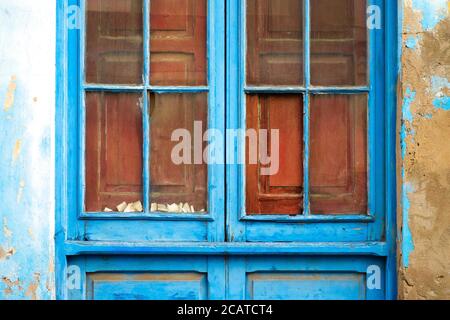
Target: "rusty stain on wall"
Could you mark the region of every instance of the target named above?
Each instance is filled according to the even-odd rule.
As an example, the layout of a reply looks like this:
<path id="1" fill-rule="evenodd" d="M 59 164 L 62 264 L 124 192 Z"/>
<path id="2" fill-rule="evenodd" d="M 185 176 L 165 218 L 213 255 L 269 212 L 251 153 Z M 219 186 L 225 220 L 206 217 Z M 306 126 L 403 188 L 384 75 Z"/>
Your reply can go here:
<path id="1" fill-rule="evenodd" d="M 14 104 L 15 94 L 17 86 L 16 81 L 16 77 L 14 76 L 12 76 L 7 89 L 6 96 L 4 103 L 4 111 L 8 111 L 13 105 Z"/>
<path id="2" fill-rule="evenodd" d="M 12 158 L 14 163 L 15 162 L 16 162 L 20 154 L 21 150 L 21 145 L 22 143 L 20 139 L 18 139 L 15 144 L 14 146 Z"/>
<path id="3" fill-rule="evenodd" d="M 402 171 L 402 217 L 397 221 L 402 221 L 399 232 L 402 236 L 400 249 L 401 261 L 399 276 L 399 297 L 403 299 L 450 299 L 450 144 L 448 140 L 450 136 L 450 110 L 446 107 L 449 97 L 449 89 L 447 85 L 450 73 L 450 21 L 447 1 L 434 1 L 414 0 L 405 0 L 404 4 L 402 69 L 401 78 L 402 87 L 401 92 L 403 102 L 401 106 L 402 122 L 401 134 L 402 154 L 400 159 Z"/>
<path id="4" fill-rule="evenodd" d="M 4 249 L 1 245 L 0 248 L 0 260 L 4 260 L 8 259 L 15 254 L 15 250 L 14 248 Z"/>
<path id="5" fill-rule="evenodd" d="M 3 282 L 5 286 L 4 290 L 4 294 L 8 296 L 13 294 L 13 293 L 15 289 L 21 291 L 22 291 L 22 288 L 19 280 L 14 280 L 14 281 L 7 277 L 2 277 L 2 282 Z"/>
<path id="6" fill-rule="evenodd" d="M 35 273 L 34 275 L 34 279 L 29 285 L 25 294 L 25 296 L 29 297 L 32 300 L 38 300 L 39 298 L 37 290 L 38 290 L 40 282 L 40 277 L 41 279 L 40 273 Z"/>

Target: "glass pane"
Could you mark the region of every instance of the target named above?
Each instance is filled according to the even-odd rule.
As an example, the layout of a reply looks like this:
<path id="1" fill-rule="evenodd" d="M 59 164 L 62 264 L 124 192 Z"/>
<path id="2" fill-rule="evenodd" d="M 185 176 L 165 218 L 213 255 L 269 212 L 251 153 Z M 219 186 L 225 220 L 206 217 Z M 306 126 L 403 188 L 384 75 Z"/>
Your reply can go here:
<path id="1" fill-rule="evenodd" d="M 315 0 L 311 2 L 311 82 L 313 85 L 324 86 L 367 85 L 367 41 L 366 12 L 366 1 L 362 0 Z"/>
<path id="2" fill-rule="evenodd" d="M 93 93 L 86 93 L 86 146 L 85 171 L 86 181 L 85 208 L 88 212 L 111 211 L 142 211 L 142 121 L 140 103 L 140 95 L 124 93 Z"/>
<path id="3" fill-rule="evenodd" d="M 86 37 L 86 82 L 91 83 L 114 84 L 142 84 L 143 41 L 143 29 L 142 0 L 87 0 L 86 5 L 87 11 L 86 18 L 87 22 Z"/>
<path id="4" fill-rule="evenodd" d="M 150 9 L 151 13 L 150 21 L 151 25 L 151 31 L 150 48 L 151 52 L 150 81 L 152 85 L 168 86 L 169 85 L 184 85 L 189 86 L 206 85 L 207 81 L 206 52 L 206 0 L 152 0 Z"/>
<path id="5" fill-rule="evenodd" d="M 303 1 L 299 0 L 247 0 L 247 83 L 251 85 L 303 85 Z"/>
<path id="6" fill-rule="evenodd" d="M 246 210 L 248 214 L 289 214 L 293 215 L 302 213 L 303 173 L 303 97 L 299 95 L 247 95 L 247 113 L 246 117 L 247 127 L 247 138 L 246 143 L 247 147 L 246 172 Z"/>
<path id="7" fill-rule="evenodd" d="M 367 95 L 319 95 L 312 96 L 311 103 L 310 169 L 311 189 L 311 212 L 319 214 L 350 214 L 357 213 L 362 214 L 367 213 L 367 101 Z"/>
<path id="8" fill-rule="evenodd" d="M 182 213 L 203 212 L 207 211 L 207 165 L 202 156 L 206 145 L 203 141 L 203 134 L 207 129 L 207 94 L 150 94 L 151 144 L 150 168 L 151 174 L 151 194 L 152 212 L 174 212 Z M 175 142 L 171 140 L 174 135 Z"/>

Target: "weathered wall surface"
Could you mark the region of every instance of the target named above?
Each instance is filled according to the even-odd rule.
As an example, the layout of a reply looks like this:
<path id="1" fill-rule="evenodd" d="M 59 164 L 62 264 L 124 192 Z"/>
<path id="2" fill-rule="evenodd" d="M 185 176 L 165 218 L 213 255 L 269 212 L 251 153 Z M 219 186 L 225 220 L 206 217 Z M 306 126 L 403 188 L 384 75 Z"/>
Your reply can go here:
<path id="1" fill-rule="evenodd" d="M 55 1 L 8 0 L 0 2 L 0 161 L 0 299 L 49 299 L 54 297 L 54 248 L 53 244 L 54 222 L 54 145 L 55 71 Z"/>
<path id="2" fill-rule="evenodd" d="M 450 31 L 449 0 L 403 0 L 403 43 L 401 89 L 403 100 L 400 104 L 402 117 L 401 139 L 402 155 L 401 160 L 402 180 L 401 191 L 402 195 L 401 226 L 401 268 L 399 276 L 399 297 L 405 299 L 450 299 L 450 293 L 450 79 Z"/>

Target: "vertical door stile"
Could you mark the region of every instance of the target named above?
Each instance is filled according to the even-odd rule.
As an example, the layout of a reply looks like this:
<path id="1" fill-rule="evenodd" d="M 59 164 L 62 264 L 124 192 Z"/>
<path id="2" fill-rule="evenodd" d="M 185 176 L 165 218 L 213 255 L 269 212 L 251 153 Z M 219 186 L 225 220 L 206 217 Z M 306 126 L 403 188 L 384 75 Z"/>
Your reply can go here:
<path id="1" fill-rule="evenodd" d="M 144 212 L 146 213 L 150 212 L 150 187 L 151 181 L 149 163 L 150 165 L 150 152 L 151 148 L 150 131 L 149 106 L 148 91 L 147 91 L 150 85 L 149 81 L 150 69 L 150 11 L 149 0 L 143 0 L 143 30 L 144 28 L 143 37 L 143 54 L 144 58 L 143 67 L 143 76 L 144 88 L 142 92 L 142 99 L 143 135 L 143 202 Z"/>
<path id="2" fill-rule="evenodd" d="M 309 172 L 310 146 L 310 99 L 309 95 L 310 81 L 310 0 L 304 0 L 304 49 L 304 78 L 305 83 L 304 106 L 303 129 L 304 135 L 303 139 L 304 147 L 304 162 L 303 166 L 304 170 L 303 177 L 303 214 L 307 217 L 310 213 L 310 201 L 309 196 L 310 192 L 309 188 L 310 180 Z"/>

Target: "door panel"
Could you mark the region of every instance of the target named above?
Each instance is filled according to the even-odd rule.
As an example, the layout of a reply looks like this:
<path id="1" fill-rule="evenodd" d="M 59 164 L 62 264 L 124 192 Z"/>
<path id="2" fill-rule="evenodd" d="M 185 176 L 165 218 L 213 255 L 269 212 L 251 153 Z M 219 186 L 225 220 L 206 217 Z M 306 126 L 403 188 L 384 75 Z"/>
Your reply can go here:
<path id="1" fill-rule="evenodd" d="M 321 300 L 334 299 L 340 300 L 385 299 L 384 258 L 360 256 L 351 257 L 327 256 L 234 256 L 226 258 L 222 256 L 77 256 L 68 258 L 69 276 L 74 286 L 67 291 L 71 299 L 92 300 L 158 300 L 162 299 L 177 300 L 227 299 L 238 300 L 255 300 L 262 299 L 273 300 L 290 299 L 294 300 L 315 299 Z M 81 282 L 79 288 L 75 285 L 78 278 Z"/>
<path id="2" fill-rule="evenodd" d="M 230 279 L 234 279 L 234 283 L 230 288 L 228 294 L 230 299 L 263 300 L 359 300 L 384 299 L 385 295 L 384 276 L 384 259 L 371 257 L 341 257 L 331 256 L 317 257 L 308 256 L 298 257 L 268 256 L 266 257 L 234 257 L 230 259 Z"/>
<path id="3" fill-rule="evenodd" d="M 87 0 L 86 3 L 86 75 L 86 82 L 91 83 L 116 84 L 138 84 L 142 83 L 142 78 L 141 74 L 142 70 L 143 62 L 142 54 L 143 50 L 143 18 L 142 16 L 143 8 L 141 0 Z"/>
<path id="4" fill-rule="evenodd" d="M 247 294 L 246 299 L 253 300 L 355 300 L 361 300 L 366 297 L 365 286 L 365 278 L 363 274 L 339 273 L 316 273 L 307 272 L 303 273 L 253 273 L 247 275 Z"/>
<path id="5" fill-rule="evenodd" d="M 349 86 L 354 85 L 361 86 L 367 84 L 367 58 L 368 34 L 366 26 L 366 0 L 315 0 L 311 2 L 311 81 L 312 85 L 323 86 Z"/>
<path id="6" fill-rule="evenodd" d="M 142 203 L 142 118 L 139 94 L 94 93 L 88 92 L 86 96 L 86 156 L 85 160 L 86 174 L 86 180 L 85 211 L 90 212 L 102 212 L 107 208 L 117 212 L 117 206 L 123 202 L 132 203 L 139 201 Z"/>
<path id="7" fill-rule="evenodd" d="M 139 274 L 119 273 L 90 273 L 86 275 L 87 277 L 87 297 L 91 300 L 204 300 L 208 298 L 207 275 L 200 273 L 143 273 Z"/>
<path id="8" fill-rule="evenodd" d="M 247 0 L 247 43 L 248 47 L 247 58 L 247 82 L 251 85 L 299 85 L 303 84 L 303 0 L 280 0 L 276 1 L 264 0 Z"/>
<path id="9" fill-rule="evenodd" d="M 225 53 L 224 49 L 225 2 L 206 0 L 161 1 L 125 0 L 70 0 L 68 5 L 80 6 L 86 26 L 75 32 L 69 31 L 67 56 L 72 58 L 68 62 L 70 74 L 68 78 L 69 114 L 67 141 L 69 153 L 67 184 L 67 240 L 72 241 L 112 241 L 131 242 L 135 241 L 194 242 L 224 241 L 225 171 L 223 166 L 207 164 L 203 157 L 205 143 L 201 136 L 210 127 L 224 132 L 225 100 L 223 89 L 224 83 Z M 187 129 L 192 137 L 186 148 L 193 161 L 175 164 L 171 154 L 178 142 L 172 141 L 172 134 L 178 129 Z M 199 137 L 193 137 L 196 122 L 200 124 Z M 225 158 L 223 150 L 215 150 L 219 159 Z M 199 151 L 202 159 L 197 163 L 194 151 Z M 194 145 L 194 138 L 200 138 L 200 146 Z"/>
<path id="10" fill-rule="evenodd" d="M 151 181 L 151 202 L 160 204 L 187 203 L 189 208 L 193 207 L 195 212 L 207 212 L 207 165 L 202 159 L 197 159 L 199 151 L 202 158 L 205 142 L 200 145 L 201 150 L 196 150 L 195 139 L 202 139 L 204 133 L 208 127 L 207 116 L 207 94 L 151 94 L 150 99 L 150 134 L 151 150 L 150 159 L 151 167 L 150 171 Z M 173 141 L 172 136 L 176 129 L 190 134 L 179 140 Z M 174 153 L 176 146 L 185 141 L 185 138 L 191 141 L 186 141 L 188 148 Z M 182 160 L 186 160 L 186 163 L 177 163 Z M 181 159 L 175 159 L 175 155 Z"/>
<path id="11" fill-rule="evenodd" d="M 259 141 L 247 139 L 246 190 L 246 214 L 289 214 L 294 215 L 302 213 L 303 171 L 302 159 L 303 155 L 303 130 L 302 126 L 303 108 L 303 100 L 301 96 L 291 95 L 247 95 L 247 111 L 246 115 L 247 129 L 255 131 Z M 256 156 L 262 152 L 260 142 L 264 142 L 267 136 L 267 152 L 273 158 L 277 157 L 276 151 L 278 151 L 279 164 L 277 173 L 265 176 L 261 169 L 270 167 L 250 158 Z M 272 130 L 279 130 L 279 146 L 272 151 L 270 147 L 277 142 L 270 140 Z M 261 136 L 261 130 L 268 130 L 266 135 Z M 258 146 L 259 152 L 256 151 L 255 146 Z"/>
<path id="12" fill-rule="evenodd" d="M 311 187 L 310 191 L 311 203 L 311 213 L 316 214 L 367 214 L 367 178 L 368 174 L 367 151 L 367 95 L 318 95 L 311 98 L 311 143 L 310 171 Z"/>
<path id="13" fill-rule="evenodd" d="M 151 26 L 150 35 L 150 57 L 151 61 L 150 70 L 150 82 L 154 85 L 162 86 L 175 85 L 187 85 L 191 86 L 206 85 L 207 81 L 206 44 L 206 22 L 207 0 L 152 0 L 150 3 L 150 22 Z"/>
<path id="14" fill-rule="evenodd" d="M 223 257 L 164 256 L 78 256 L 76 257 L 69 257 L 68 264 L 74 275 L 79 273 L 81 282 L 79 288 L 74 283 L 74 288 L 68 291 L 69 299 L 94 300 L 204 300 L 211 299 L 216 300 L 225 298 L 225 279 L 224 275 L 225 261 Z"/>

